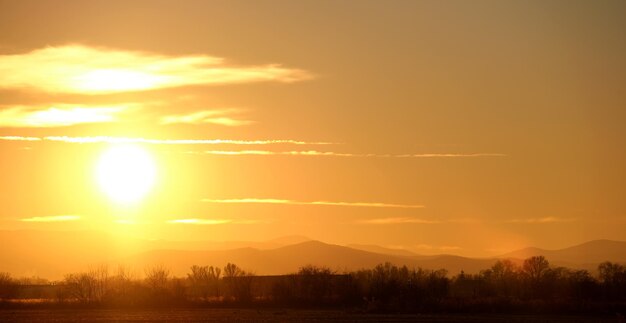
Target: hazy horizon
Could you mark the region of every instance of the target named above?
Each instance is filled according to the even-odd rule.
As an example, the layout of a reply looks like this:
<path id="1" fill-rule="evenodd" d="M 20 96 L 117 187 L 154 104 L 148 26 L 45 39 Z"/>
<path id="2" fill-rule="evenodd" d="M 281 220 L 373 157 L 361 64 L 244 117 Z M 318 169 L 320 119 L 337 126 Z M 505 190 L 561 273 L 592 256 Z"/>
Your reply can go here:
<path id="1" fill-rule="evenodd" d="M 220 268 L 231 262 L 256 275 L 286 275 L 295 273 L 305 266 L 312 265 L 330 269 L 337 273 L 367 269 L 380 264 L 389 263 L 414 269 L 436 270 L 444 269 L 451 275 L 457 275 L 462 271 L 468 274 L 477 274 L 489 268 L 499 260 L 511 261 L 519 265 L 527 258 L 535 256 L 545 256 L 554 268 L 565 267 L 574 270 L 584 270 L 595 276 L 599 265 L 605 262 L 626 263 L 626 241 L 596 240 L 553 250 L 534 247 L 525 248 L 487 257 L 458 256 L 455 250 L 425 253 L 385 246 L 353 244 L 340 245 L 299 236 L 286 236 L 264 241 L 218 241 L 200 240 L 196 241 L 148 240 L 96 231 L 58 231 L 19 230 L 15 231 L 0 231 L 0 244 L 14 247 L 0 251 L 2 270 L 18 278 L 38 277 L 55 281 L 63 280 L 70 273 L 88 271 L 103 267 L 114 273 L 120 267 L 138 277 L 143 277 L 145 271 L 156 266 L 165 268 L 176 277 L 185 277 L 192 266 L 214 266 Z"/>
<path id="2" fill-rule="evenodd" d="M 352 246 L 365 246 L 379 247 L 392 250 L 403 250 L 422 255 L 436 255 L 449 254 L 476 258 L 491 257 L 495 257 L 512 252 L 524 249 L 533 248 L 548 250 L 557 250 L 596 241 L 605 241 L 626 242 L 626 240 L 602 239 L 595 239 L 576 242 L 572 244 L 562 244 L 555 247 L 549 247 L 538 245 L 527 245 L 516 248 L 501 251 L 495 250 L 489 250 L 490 254 L 485 255 L 463 254 L 462 250 L 454 248 L 445 249 L 425 248 L 425 246 L 418 246 L 414 248 L 408 248 L 398 245 L 358 243 L 350 242 L 341 243 L 319 239 L 303 235 L 284 235 L 271 237 L 267 239 L 235 239 L 229 240 L 201 239 L 187 239 L 181 238 L 177 239 L 157 238 L 159 239 L 146 238 L 123 232 L 107 232 L 102 230 L 94 229 L 74 230 L 76 229 L 50 229 L 24 228 L 22 229 L 0 230 L 0 232 L 6 231 L 13 232 L 47 232 L 66 233 L 77 232 L 86 233 L 91 232 L 105 234 L 109 234 L 113 237 L 119 237 L 123 239 L 134 239 L 146 241 L 181 243 L 213 243 L 219 246 L 225 244 L 245 245 L 261 243 L 265 243 L 278 246 L 293 244 L 309 241 L 317 241 L 329 244 L 351 247 Z"/>

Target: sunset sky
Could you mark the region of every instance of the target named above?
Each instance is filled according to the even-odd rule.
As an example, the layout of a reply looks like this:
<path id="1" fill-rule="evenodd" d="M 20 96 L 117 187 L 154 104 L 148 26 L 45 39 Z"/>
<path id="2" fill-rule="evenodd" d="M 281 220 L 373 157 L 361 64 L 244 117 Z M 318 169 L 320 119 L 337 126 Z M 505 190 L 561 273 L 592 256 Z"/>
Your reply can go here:
<path id="1" fill-rule="evenodd" d="M 295 234 L 336 244 L 358 243 L 403 248 L 425 254 L 449 253 L 472 256 L 489 256 L 532 245 L 558 249 L 594 239 L 626 240 L 626 2 L 622 1 L 142 1 L 0 1 L 0 230 L 97 230 L 152 239 L 185 240 L 263 240 Z"/>

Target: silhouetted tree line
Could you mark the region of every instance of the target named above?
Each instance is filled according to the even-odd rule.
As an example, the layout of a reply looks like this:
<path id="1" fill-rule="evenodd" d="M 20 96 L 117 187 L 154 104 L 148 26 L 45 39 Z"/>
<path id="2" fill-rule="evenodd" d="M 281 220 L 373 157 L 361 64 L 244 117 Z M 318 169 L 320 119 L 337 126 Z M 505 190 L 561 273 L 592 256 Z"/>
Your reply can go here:
<path id="1" fill-rule="evenodd" d="M 223 269 L 211 266 L 192 266 L 186 278 L 173 277 L 167 267 L 157 266 L 146 269 L 144 278 L 139 279 L 122 267 L 112 272 L 105 266 L 97 267 L 85 272 L 70 274 L 54 286 L 54 299 L 49 301 L 61 304 L 84 304 L 114 306 L 182 305 L 259 304 L 285 306 L 333 306 L 364 307 L 369 311 L 478 311 L 553 310 L 607 310 L 616 306 L 623 310 L 626 303 L 626 268 L 619 264 L 606 262 L 599 265 L 597 275 L 593 275 L 586 271 L 551 266 L 543 256 L 527 258 L 520 266 L 509 260 L 499 260 L 492 267 L 477 274 L 462 273 L 449 278 L 446 270 L 411 269 L 386 263 L 369 269 L 339 274 L 325 267 L 304 266 L 295 274 L 276 276 L 258 276 L 229 263 Z M 6 305 L 40 280 L 16 280 L 6 273 L 0 273 L 0 297 Z"/>

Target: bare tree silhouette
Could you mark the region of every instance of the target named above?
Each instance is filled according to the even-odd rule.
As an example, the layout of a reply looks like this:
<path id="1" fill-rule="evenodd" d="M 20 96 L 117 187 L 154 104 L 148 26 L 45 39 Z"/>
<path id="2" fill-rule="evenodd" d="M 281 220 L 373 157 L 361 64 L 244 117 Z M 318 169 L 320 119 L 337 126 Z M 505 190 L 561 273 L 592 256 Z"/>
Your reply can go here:
<path id="1" fill-rule="evenodd" d="M 524 273 L 528 276 L 531 281 L 536 282 L 540 280 L 547 272 L 549 268 L 549 263 L 544 256 L 534 256 L 524 260 L 522 267 Z"/>
<path id="2" fill-rule="evenodd" d="M 626 268 L 622 265 L 610 262 L 603 262 L 598 266 L 599 277 L 603 287 L 605 297 L 612 299 L 622 299 L 626 298 Z"/>
<path id="3" fill-rule="evenodd" d="M 229 262 L 224 268 L 224 280 L 230 294 L 235 301 L 242 302 L 250 302 L 252 299 L 252 281 L 254 274 L 243 270 L 236 265 Z"/>
<path id="4" fill-rule="evenodd" d="M 169 269 L 168 269 L 163 266 L 158 265 L 148 268 L 146 268 L 145 271 L 146 276 L 145 280 L 149 288 L 155 291 L 162 291 L 167 289 L 167 282 L 170 277 L 170 273 Z"/>
<path id="5" fill-rule="evenodd" d="M 104 265 L 95 267 L 86 272 L 66 275 L 64 280 L 65 288 L 60 297 L 64 298 L 68 297 L 76 299 L 80 302 L 88 303 L 99 302 L 103 300 L 108 290 L 108 284 L 110 283 L 108 271 L 108 267 Z"/>
<path id="6" fill-rule="evenodd" d="M 207 300 L 209 296 L 214 296 L 219 297 L 219 282 L 221 273 L 221 269 L 213 266 L 199 266 L 195 265 L 190 268 L 191 272 L 188 275 L 187 279 L 190 285 L 190 292 L 193 297 L 196 297 Z"/>

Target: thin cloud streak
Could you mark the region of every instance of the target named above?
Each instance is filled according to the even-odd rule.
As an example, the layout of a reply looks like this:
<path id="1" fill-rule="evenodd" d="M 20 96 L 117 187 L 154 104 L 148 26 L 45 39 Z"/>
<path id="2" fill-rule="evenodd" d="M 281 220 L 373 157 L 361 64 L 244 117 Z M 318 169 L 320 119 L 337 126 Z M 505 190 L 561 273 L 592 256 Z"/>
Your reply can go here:
<path id="1" fill-rule="evenodd" d="M 561 218 L 549 216 L 550 217 L 536 218 L 519 219 L 515 219 L 508 221 L 505 222 L 510 223 L 520 223 L 535 224 L 554 223 L 571 222 L 576 221 L 576 219 L 570 218 Z"/>
<path id="2" fill-rule="evenodd" d="M 474 153 L 468 154 L 448 153 L 408 154 L 359 154 L 322 151 L 309 150 L 307 151 L 284 151 L 280 152 L 264 150 L 236 150 L 232 151 L 216 150 L 206 150 L 208 151 L 196 152 L 191 151 L 187 152 L 193 154 L 220 155 L 228 155 L 232 156 L 237 155 L 264 155 L 269 156 L 273 155 L 302 156 L 323 156 L 346 157 L 366 157 L 389 158 L 461 158 L 484 157 L 506 157 L 506 154 L 496 153 Z"/>
<path id="3" fill-rule="evenodd" d="M 200 154 L 213 155 L 232 155 L 230 156 L 239 155 L 280 155 L 303 156 L 328 156 L 351 157 L 372 157 L 377 155 L 360 155 L 345 153 L 330 152 L 310 151 L 290 151 L 280 152 L 264 150 L 243 150 L 235 151 L 213 150 L 209 150 L 200 152 Z M 189 151 L 193 154 L 198 152 Z"/>
<path id="4" fill-rule="evenodd" d="M 478 221 L 474 219 L 468 219 L 460 218 L 456 219 L 434 220 L 411 217 L 385 217 L 383 218 L 365 219 L 357 220 L 356 223 L 363 224 L 379 224 L 383 225 L 390 224 L 408 224 L 412 223 L 421 224 L 437 224 L 448 223 L 452 224 L 467 223 L 473 223 Z"/>
<path id="5" fill-rule="evenodd" d="M 175 224 L 181 224 L 204 225 L 210 225 L 231 224 L 254 224 L 261 223 L 261 221 L 255 220 L 243 220 L 221 219 L 211 219 L 189 218 L 184 219 L 175 219 L 166 221 L 166 223 Z"/>
<path id="6" fill-rule="evenodd" d="M 38 137 L 34 137 L 16 136 L 0 136 L 0 140 L 5 141 L 42 141 L 43 139 Z"/>
<path id="7" fill-rule="evenodd" d="M 0 140 L 9 141 L 47 141 L 84 144 L 91 143 L 107 143 L 111 144 L 126 143 L 154 144 L 157 145 L 245 145 L 262 145 L 281 144 L 304 145 L 332 145 L 337 143 L 325 142 L 311 142 L 287 139 L 251 140 L 210 139 L 152 139 L 142 138 L 120 137 L 98 136 L 82 137 L 60 136 L 33 137 L 13 136 L 0 136 Z"/>
<path id="8" fill-rule="evenodd" d="M 449 157 L 506 157 L 506 154 L 498 153 L 471 153 L 467 154 L 451 153 L 430 153 L 426 154 L 415 154 L 393 155 L 389 157 L 408 158 L 428 158 Z"/>
<path id="9" fill-rule="evenodd" d="M 230 223 L 232 222 L 232 220 L 220 219 L 206 219 L 191 218 L 187 219 L 179 219 L 171 220 L 167 221 L 167 223 L 176 224 L 186 224 L 207 225 L 214 225 Z"/>
<path id="10" fill-rule="evenodd" d="M 16 55 L 0 55 L 0 88 L 31 88 L 49 92 L 94 94 L 150 90 L 182 86 L 258 82 L 264 81 L 293 82 L 311 79 L 312 75 L 304 70 L 285 68 L 277 64 L 270 64 L 255 66 L 235 66 L 226 64 L 223 58 L 204 55 L 169 56 L 152 53 L 76 45 L 47 47 Z"/>
<path id="11" fill-rule="evenodd" d="M 0 110 L 0 127 L 25 128 L 64 127 L 78 124 L 97 123 L 107 123 L 117 121 L 117 115 L 132 107 L 129 105 L 103 106 L 86 106 L 67 104 L 56 104 L 44 109 L 39 109 L 28 106 L 16 106 Z"/>
<path id="12" fill-rule="evenodd" d="M 302 145 L 337 145 L 341 143 L 327 142 L 311 142 L 287 139 L 265 140 L 240 140 L 218 139 L 157 139 L 101 136 L 80 137 L 62 136 L 32 137 L 12 136 L 0 136 L 0 140 L 7 141 L 47 141 L 84 144 L 95 143 L 107 143 L 111 144 L 130 143 L 162 145 L 267 145 L 281 144 Z M 454 153 L 402 154 L 358 154 L 327 151 L 306 150 L 302 151 L 281 151 L 259 150 L 206 150 L 204 151 L 186 151 L 187 154 L 193 154 L 227 156 L 311 156 L 334 157 L 377 158 L 467 158 L 490 157 L 506 157 L 506 154 L 494 153 L 480 153 L 462 154 Z"/>
<path id="13" fill-rule="evenodd" d="M 55 216 L 48 216 L 36 217 L 26 218 L 20 219 L 20 221 L 25 222 L 58 222 L 73 221 L 80 220 L 81 217 L 77 215 L 59 215 Z"/>
<path id="14" fill-rule="evenodd" d="M 161 118 L 160 123 L 165 125 L 176 124 L 191 124 L 195 125 L 202 124 L 214 124 L 226 126 L 240 126 L 249 125 L 255 123 L 254 121 L 237 119 L 231 116 L 234 114 L 238 114 L 243 111 L 240 109 L 223 109 L 219 110 L 208 110 L 198 111 L 190 114 L 165 116 Z"/>
<path id="15" fill-rule="evenodd" d="M 362 224 L 382 225 L 403 224 L 434 224 L 441 223 L 441 221 L 430 220 L 418 218 L 408 217 L 388 217 L 386 218 L 364 219 L 356 221 L 357 223 Z"/>
<path id="16" fill-rule="evenodd" d="M 423 205 L 415 205 L 395 204 L 371 202 L 344 202 L 322 201 L 314 201 L 308 202 L 283 199 L 270 199 L 248 198 L 241 199 L 202 199 L 201 202 L 227 204 L 271 204 L 294 205 L 312 205 L 335 206 L 364 207 L 387 208 L 423 208 Z"/>

